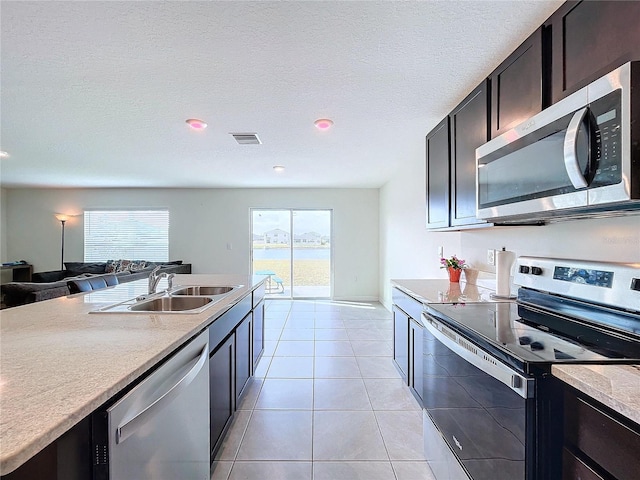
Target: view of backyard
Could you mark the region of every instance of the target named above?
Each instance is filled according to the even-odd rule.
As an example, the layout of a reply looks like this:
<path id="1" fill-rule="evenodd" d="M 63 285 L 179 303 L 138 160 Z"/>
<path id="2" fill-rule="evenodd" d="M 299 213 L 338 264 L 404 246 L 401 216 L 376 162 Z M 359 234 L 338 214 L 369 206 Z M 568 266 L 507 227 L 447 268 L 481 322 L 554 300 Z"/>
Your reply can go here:
<path id="1" fill-rule="evenodd" d="M 268 272 L 271 276 L 271 294 L 288 298 L 292 296 L 303 297 L 330 297 L 331 273 L 330 211 L 297 211 L 279 210 L 275 211 L 255 210 L 253 214 L 253 273 Z M 291 240 L 291 226 L 293 226 L 293 246 Z"/>

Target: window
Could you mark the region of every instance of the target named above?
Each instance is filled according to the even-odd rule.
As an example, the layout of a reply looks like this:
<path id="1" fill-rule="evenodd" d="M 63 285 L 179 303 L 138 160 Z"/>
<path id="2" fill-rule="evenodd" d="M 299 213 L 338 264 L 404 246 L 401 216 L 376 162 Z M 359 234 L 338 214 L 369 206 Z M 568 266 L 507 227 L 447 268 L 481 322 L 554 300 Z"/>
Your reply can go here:
<path id="1" fill-rule="evenodd" d="M 169 261 L 169 210 L 93 210 L 84 212 L 84 261 L 101 261 L 123 259 L 157 261 Z"/>

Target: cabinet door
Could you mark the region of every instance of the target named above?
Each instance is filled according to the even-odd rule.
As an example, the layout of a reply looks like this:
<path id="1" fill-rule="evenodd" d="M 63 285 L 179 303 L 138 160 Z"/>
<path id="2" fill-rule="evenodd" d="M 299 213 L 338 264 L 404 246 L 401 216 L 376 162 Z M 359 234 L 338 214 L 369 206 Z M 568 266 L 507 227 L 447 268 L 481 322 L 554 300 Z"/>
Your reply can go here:
<path id="1" fill-rule="evenodd" d="M 449 172 L 450 156 L 449 127 L 449 118 L 447 117 L 434 128 L 426 137 L 426 184 L 427 228 L 441 228 L 449 226 Z"/>
<path id="2" fill-rule="evenodd" d="M 476 159 L 475 150 L 489 140 L 488 131 L 488 82 L 484 81 L 457 107 L 450 113 L 451 163 L 451 225 L 455 226 L 482 223 L 486 222 L 476 219 Z"/>
<path id="3" fill-rule="evenodd" d="M 541 111 L 543 107 L 543 86 L 542 27 L 540 27 L 499 66 L 489 77 L 491 84 L 491 138 L 498 136 Z"/>
<path id="4" fill-rule="evenodd" d="M 409 358 L 409 317 L 401 310 L 394 306 L 393 309 L 394 336 L 394 360 L 406 382 L 408 380 Z"/>
<path id="5" fill-rule="evenodd" d="M 209 383 L 210 395 L 210 445 L 213 453 L 217 448 L 218 443 L 226 427 L 234 412 L 234 359 L 235 355 L 234 350 L 234 336 L 232 335 L 210 356 L 209 365 L 209 371 L 210 379 Z"/>
<path id="6" fill-rule="evenodd" d="M 242 321 L 238 326 L 235 333 L 236 340 L 235 361 L 236 401 L 241 397 L 247 382 L 252 373 L 252 316 L 250 312 Z"/>
<path id="7" fill-rule="evenodd" d="M 416 321 L 410 317 L 409 322 L 409 385 L 422 404 L 423 390 L 423 327 Z"/>
<path id="8" fill-rule="evenodd" d="M 595 401 L 568 388 L 565 392 L 564 399 L 564 445 L 572 451 L 578 451 L 585 462 L 604 472 L 609 476 L 618 480 L 637 480 L 640 469 L 640 459 L 638 455 L 640 448 L 640 432 L 636 423 L 632 428 L 633 422 L 612 411 L 605 411 L 606 407 L 597 405 Z M 563 479 L 567 477 L 563 472 Z"/>
<path id="9" fill-rule="evenodd" d="M 254 369 L 260 359 L 264 349 L 264 310 L 265 304 L 263 300 L 253 309 L 253 365 Z"/>
<path id="10" fill-rule="evenodd" d="M 640 1 L 569 1 L 562 5 L 550 18 L 546 25 L 551 27 L 552 43 L 552 101 L 556 102 L 626 62 L 640 59 Z"/>

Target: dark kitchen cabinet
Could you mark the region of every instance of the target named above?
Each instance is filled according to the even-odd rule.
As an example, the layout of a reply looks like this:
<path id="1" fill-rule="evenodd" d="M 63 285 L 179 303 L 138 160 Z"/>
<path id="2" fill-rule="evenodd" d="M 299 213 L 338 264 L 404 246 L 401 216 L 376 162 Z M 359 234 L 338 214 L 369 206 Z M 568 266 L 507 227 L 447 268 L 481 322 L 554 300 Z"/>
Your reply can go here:
<path id="1" fill-rule="evenodd" d="M 449 125 L 449 118 L 447 117 L 434 128 L 426 137 L 426 182 L 427 228 L 431 229 L 449 227 L 449 210 L 450 202 L 449 198 L 450 158 Z"/>
<path id="2" fill-rule="evenodd" d="M 254 353 L 257 344 L 261 348 L 264 336 L 264 287 L 261 286 L 243 298 L 224 314 L 214 320 L 209 329 L 210 360 L 209 364 L 210 378 L 210 441 L 212 460 L 236 410 L 254 369 Z M 259 302 L 254 306 L 254 300 Z M 256 338 L 261 339 L 256 344 Z"/>
<path id="3" fill-rule="evenodd" d="M 637 454 L 640 450 L 640 426 L 630 420 L 571 387 L 566 387 L 564 395 L 564 446 L 562 454 L 563 471 L 562 480 L 582 479 L 637 480 L 640 470 L 640 458 Z"/>
<path id="4" fill-rule="evenodd" d="M 415 396 L 417 396 L 421 403 L 423 399 L 423 351 L 423 344 L 424 328 L 419 321 L 410 317 L 409 320 L 409 334 L 408 338 L 409 348 L 409 355 L 408 384 L 412 389 Z"/>
<path id="5" fill-rule="evenodd" d="M 543 88 L 544 81 L 543 74 L 543 28 L 540 27 L 508 57 L 499 65 L 489 77 L 491 88 L 491 138 L 498 136 L 539 112 L 546 106 L 545 96 Z"/>
<path id="6" fill-rule="evenodd" d="M 485 80 L 454 109 L 449 116 L 450 120 L 450 132 L 451 146 L 450 165 L 451 179 L 450 185 L 451 191 L 450 220 L 450 226 L 457 226 L 481 223 L 486 223 L 476 218 L 476 161 L 475 150 L 489 140 L 488 95 L 488 81 Z"/>
<path id="7" fill-rule="evenodd" d="M 252 325 L 252 315 L 250 312 L 236 328 L 235 335 L 235 340 L 236 344 L 235 351 L 235 378 L 236 402 L 238 402 L 248 381 L 252 374 L 253 363 L 252 350 L 252 336 L 253 332 Z"/>
<path id="8" fill-rule="evenodd" d="M 562 5 L 548 20 L 545 25 L 551 32 L 551 101 L 556 102 L 630 60 L 640 60 L 640 1 L 569 1 Z"/>
<path id="9" fill-rule="evenodd" d="M 394 334 L 393 343 L 394 347 L 393 354 L 394 354 L 393 359 L 403 378 L 406 382 L 408 380 L 409 358 L 409 316 L 394 305 L 392 310 L 393 314 L 393 322 Z"/>
<path id="10" fill-rule="evenodd" d="M 426 136 L 426 160 L 427 228 L 442 230 L 483 224 L 487 223 L 476 218 L 476 165 L 475 150 L 489 140 L 489 108 L 488 104 L 489 84 L 486 79 L 468 95 L 454 110 Z"/>
<path id="11" fill-rule="evenodd" d="M 221 344 L 210 356 L 209 366 L 210 382 L 210 446 L 213 452 L 217 449 L 218 443 L 221 439 L 233 415 L 235 407 L 234 370 L 235 348 L 235 339 L 232 334 L 228 339 Z"/>
<path id="12" fill-rule="evenodd" d="M 265 286 L 264 284 L 252 292 L 253 299 L 252 303 L 253 307 L 253 339 L 252 356 L 253 368 L 255 368 L 261 357 L 264 350 L 264 326 L 265 304 L 264 300 L 265 294 Z"/>
<path id="13" fill-rule="evenodd" d="M 252 352 L 253 368 L 255 369 L 261 357 L 264 350 L 264 310 L 265 304 L 263 299 L 258 305 L 254 307 L 253 314 L 253 347 Z"/>
<path id="14" fill-rule="evenodd" d="M 403 378 L 418 401 L 422 404 L 423 390 L 423 339 L 424 328 L 421 322 L 421 318 L 423 307 L 422 303 L 394 286 L 392 290 L 393 304 L 394 344 L 394 360 Z"/>

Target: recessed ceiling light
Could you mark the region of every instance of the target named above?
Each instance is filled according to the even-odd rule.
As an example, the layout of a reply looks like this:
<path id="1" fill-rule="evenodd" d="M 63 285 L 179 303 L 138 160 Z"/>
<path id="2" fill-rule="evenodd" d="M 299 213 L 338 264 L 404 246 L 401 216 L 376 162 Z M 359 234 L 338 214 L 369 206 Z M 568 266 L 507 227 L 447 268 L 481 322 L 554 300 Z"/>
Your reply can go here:
<path id="1" fill-rule="evenodd" d="M 285 170 L 285 167 L 282 165 L 277 165 L 273 166 L 274 171 L 279 172 L 281 172 Z"/>
<path id="2" fill-rule="evenodd" d="M 328 119 L 319 119 L 314 122 L 314 124 L 318 129 L 322 130 L 326 130 L 330 128 L 333 124 L 334 123 L 332 120 Z"/>
<path id="3" fill-rule="evenodd" d="M 8 152 L 4 151 L 0 151 L 0 158 L 8 158 L 10 156 Z"/>
<path id="4" fill-rule="evenodd" d="M 191 128 L 195 130 L 200 131 L 204 130 L 207 126 L 207 123 L 201 120 L 197 119 L 187 119 L 186 122 Z"/>

